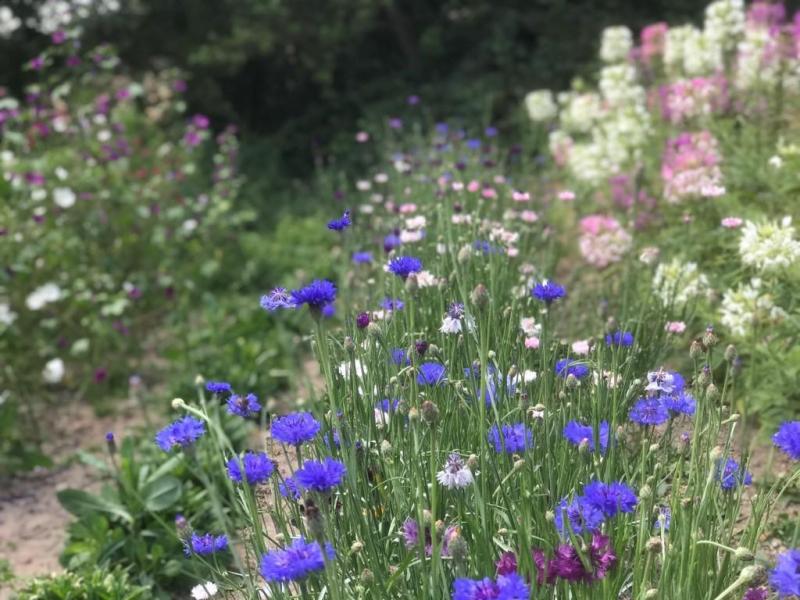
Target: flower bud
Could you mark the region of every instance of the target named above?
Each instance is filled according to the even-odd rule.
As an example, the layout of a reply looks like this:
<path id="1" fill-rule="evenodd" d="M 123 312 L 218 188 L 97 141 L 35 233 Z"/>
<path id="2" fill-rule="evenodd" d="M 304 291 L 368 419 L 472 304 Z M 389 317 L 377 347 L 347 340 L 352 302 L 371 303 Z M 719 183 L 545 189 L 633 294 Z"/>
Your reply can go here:
<path id="1" fill-rule="evenodd" d="M 370 323 L 370 318 L 368 312 L 362 312 L 357 315 L 356 320 L 356 325 L 359 329 L 363 329 L 367 328 Z"/>
<path id="2" fill-rule="evenodd" d="M 355 350 L 355 344 L 353 338 L 350 336 L 345 336 L 343 344 L 345 351 L 349 354 L 353 354 Z"/>
<path id="3" fill-rule="evenodd" d="M 197 374 L 195 378 L 195 386 L 197 387 L 201 387 L 205 384 L 205 380 L 201 374 Z"/>
<path id="4" fill-rule="evenodd" d="M 459 251 L 457 255 L 457 259 L 459 263 L 467 263 L 470 259 L 472 254 L 472 250 L 470 246 L 463 246 Z"/>
<path id="5" fill-rule="evenodd" d="M 362 542 L 357 540 L 357 541 L 353 542 L 350 549 L 351 553 L 355 554 L 359 553 L 363 549 L 364 545 Z"/>
<path id="6" fill-rule="evenodd" d="M 711 383 L 712 381 L 710 368 L 706 364 L 701 370 L 697 377 L 697 381 L 699 385 L 704 387 Z"/>
<path id="7" fill-rule="evenodd" d="M 710 459 L 713 463 L 721 459 L 724 453 L 723 447 L 718 446 L 714 446 L 716 447 L 712 448 L 709 454 Z"/>
<path id="8" fill-rule="evenodd" d="M 429 343 L 425 340 L 417 340 L 415 343 L 415 349 L 417 353 L 422 358 L 429 349 Z"/>
<path id="9" fill-rule="evenodd" d="M 754 582 L 762 580 L 765 574 L 764 568 L 760 565 L 748 565 L 742 569 L 738 578 L 743 584 Z"/>
<path id="10" fill-rule="evenodd" d="M 612 316 L 607 319 L 605 326 L 606 333 L 613 333 L 619 329 L 617 320 Z"/>
<path id="11" fill-rule="evenodd" d="M 706 389 L 706 398 L 710 401 L 714 402 L 720 399 L 720 393 L 717 387 L 711 382 Z"/>
<path id="12" fill-rule="evenodd" d="M 406 291 L 412 294 L 418 290 L 418 282 L 416 273 L 410 273 L 405 282 L 405 287 Z"/>
<path id="13" fill-rule="evenodd" d="M 375 339 L 379 339 L 382 338 L 383 333 L 381 328 L 379 324 L 374 322 L 370 322 L 367 327 L 367 334 Z"/>
<path id="14" fill-rule="evenodd" d="M 185 408 L 186 405 L 184 400 L 181 398 L 174 398 L 171 403 L 173 409 L 178 410 Z"/>
<path id="15" fill-rule="evenodd" d="M 702 345 L 699 340 L 693 340 L 690 346 L 689 352 L 691 359 L 696 359 L 703 355 L 704 350 Z"/>
<path id="16" fill-rule="evenodd" d="M 755 558 L 753 553 L 749 549 L 740 546 L 735 549 L 735 555 L 736 559 L 742 562 L 752 562 Z"/>
<path id="17" fill-rule="evenodd" d="M 470 455 L 467 460 L 467 465 L 470 469 L 474 469 L 478 466 L 479 462 L 479 457 L 475 454 L 470 454 Z"/>
<path id="18" fill-rule="evenodd" d="M 738 354 L 735 346 L 731 344 L 726 347 L 724 355 L 726 362 L 733 363 L 736 358 L 737 358 Z"/>
<path id="19" fill-rule="evenodd" d="M 712 326 L 710 324 L 706 329 L 706 330 L 702 338 L 702 343 L 706 348 L 710 348 L 714 346 L 719 342 L 718 338 L 715 334 Z"/>
<path id="20" fill-rule="evenodd" d="M 117 449 L 115 439 L 113 432 L 108 432 L 105 436 L 106 443 L 107 445 L 107 449 L 110 455 L 114 455 Z"/>
<path id="21" fill-rule="evenodd" d="M 646 600 L 650 600 L 658 598 L 658 590 L 654 588 L 651 588 L 646 591 L 644 596 Z"/>
<path id="22" fill-rule="evenodd" d="M 509 533 L 507 528 L 499 528 L 497 532 L 499 536 L 505 536 Z"/>
<path id="23" fill-rule="evenodd" d="M 579 385 L 579 381 L 575 375 L 571 373 L 567 376 L 566 381 L 566 387 L 569 389 L 574 389 L 578 387 Z"/>
<path id="24" fill-rule="evenodd" d="M 421 412 L 423 420 L 430 425 L 434 425 L 438 421 L 439 417 L 439 409 L 431 400 L 427 400 L 421 404 Z"/>
<path id="25" fill-rule="evenodd" d="M 646 484 L 640 488 L 639 493 L 639 497 L 642 501 L 643 500 L 649 499 L 652 495 L 652 490 L 650 486 Z"/>
<path id="26" fill-rule="evenodd" d="M 388 440 L 383 440 L 381 443 L 380 447 L 382 455 L 383 454 L 387 454 L 391 453 L 393 448 L 391 444 Z"/>
<path id="27" fill-rule="evenodd" d="M 469 556 L 469 548 L 467 543 L 461 535 L 457 534 L 450 539 L 448 546 L 449 556 L 457 563 L 465 563 Z"/>
<path id="28" fill-rule="evenodd" d="M 485 309 L 489 302 L 489 294 L 487 288 L 481 283 L 479 283 L 472 292 L 470 296 L 471 302 L 480 310 Z"/>
<path id="29" fill-rule="evenodd" d="M 373 572 L 369 569 L 365 568 L 360 575 L 360 581 L 363 585 L 367 586 L 371 586 L 374 582 L 374 576 Z"/>
<path id="30" fill-rule="evenodd" d="M 526 462 L 524 459 L 521 458 L 517 460 L 516 459 L 513 465 L 513 470 L 518 471 L 522 470 L 525 466 Z"/>
<path id="31" fill-rule="evenodd" d="M 323 517 L 318 507 L 308 498 L 305 503 L 305 509 L 304 516 L 306 527 L 310 535 L 315 539 L 321 539 L 325 536 Z"/>
<path id="32" fill-rule="evenodd" d="M 648 539 L 646 543 L 646 547 L 647 551 L 654 553 L 660 552 L 662 548 L 662 541 L 660 537 L 655 536 Z"/>

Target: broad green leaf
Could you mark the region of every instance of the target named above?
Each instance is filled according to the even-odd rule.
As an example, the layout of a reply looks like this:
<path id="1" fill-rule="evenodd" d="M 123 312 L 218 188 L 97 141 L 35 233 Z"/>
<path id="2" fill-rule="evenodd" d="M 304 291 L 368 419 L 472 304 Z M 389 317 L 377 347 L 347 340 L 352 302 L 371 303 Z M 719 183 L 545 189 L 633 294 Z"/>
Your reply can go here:
<path id="1" fill-rule="evenodd" d="M 182 495 L 182 485 L 180 480 L 172 476 L 166 476 L 150 481 L 142 490 L 142 496 L 145 506 L 148 511 L 156 512 L 165 510 L 179 501 Z"/>
<path id="2" fill-rule="evenodd" d="M 82 490 L 68 489 L 57 493 L 58 500 L 65 509 L 72 514 L 79 517 L 99 512 L 109 514 L 118 517 L 127 522 L 132 522 L 133 519 L 129 512 L 120 504 L 110 499 L 88 493 Z"/>

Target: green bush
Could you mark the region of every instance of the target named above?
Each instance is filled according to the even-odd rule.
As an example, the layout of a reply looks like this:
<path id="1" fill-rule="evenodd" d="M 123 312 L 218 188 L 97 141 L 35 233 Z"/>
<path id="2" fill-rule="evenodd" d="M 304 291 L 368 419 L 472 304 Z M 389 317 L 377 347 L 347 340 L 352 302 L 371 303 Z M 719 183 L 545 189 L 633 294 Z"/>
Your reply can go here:
<path id="1" fill-rule="evenodd" d="M 118 569 L 110 571 L 97 566 L 79 574 L 70 572 L 34 579 L 14 596 L 15 600 L 144 600 L 151 597 L 147 588 L 133 584 L 125 572 Z"/>

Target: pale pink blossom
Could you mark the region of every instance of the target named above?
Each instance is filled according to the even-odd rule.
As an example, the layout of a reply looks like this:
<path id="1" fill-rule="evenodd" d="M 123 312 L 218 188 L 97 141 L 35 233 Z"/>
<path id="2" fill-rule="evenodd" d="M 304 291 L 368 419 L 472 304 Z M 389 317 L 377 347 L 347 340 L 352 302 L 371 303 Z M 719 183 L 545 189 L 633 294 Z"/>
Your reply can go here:
<path id="1" fill-rule="evenodd" d="M 475 180 L 473 180 L 468 183 L 467 188 L 468 192 L 478 192 L 481 188 L 481 186 L 479 182 Z"/>
<path id="2" fill-rule="evenodd" d="M 484 187 L 481 193 L 484 198 L 489 199 L 496 199 L 497 197 L 497 193 L 495 189 L 490 187 L 486 187 L 485 189 Z"/>
<path id="3" fill-rule="evenodd" d="M 515 257 L 519 255 L 519 249 L 515 247 L 511 247 L 507 248 L 506 253 L 509 257 Z"/>
<path id="4" fill-rule="evenodd" d="M 538 215 L 535 211 L 529 210 L 523 210 L 520 214 L 520 218 L 525 222 L 532 223 L 537 222 L 539 219 Z"/>
<path id="5" fill-rule="evenodd" d="M 517 202 L 528 202 L 530 199 L 530 193 L 526 192 L 514 190 L 512 193 L 512 199 Z"/>
<path id="6" fill-rule="evenodd" d="M 416 212 L 417 208 L 417 205 L 413 203 L 405 203 L 399 206 L 399 212 L 402 214 L 410 214 Z"/>
<path id="7" fill-rule="evenodd" d="M 531 349 L 538 349 L 540 346 L 540 341 L 538 337 L 527 337 L 524 343 L 526 348 Z"/>
<path id="8" fill-rule="evenodd" d="M 576 194 L 571 190 L 563 190 L 558 192 L 557 196 L 559 200 L 566 201 L 572 201 L 576 199 Z"/>
<path id="9" fill-rule="evenodd" d="M 587 262 L 595 267 L 602 268 L 619 261 L 630 248 L 632 243 L 632 238 L 614 218 L 602 215 L 592 215 L 581 219 L 580 224 L 581 235 L 579 239 L 580 252 Z"/>
<path id="10" fill-rule="evenodd" d="M 740 227 L 743 223 L 743 219 L 736 217 L 724 217 L 721 222 L 721 226 L 729 229 L 735 229 Z"/>
<path id="11" fill-rule="evenodd" d="M 588 340 L 579 340 L 572 343 L 571 347 L 573 352 L 577 355 L 588 355 L 590 349 L 590 345 Z"/>
<path id="12" fill-rule="evenodd" d="M 463 191 L 464 187 L 465 187 L 463 182 L 459 181 L 454 181 L 451 186 L 453 190 L 458 192 Z"/>
<path id="13" fill-rule="evenodd" d="M 370 137 L 368 132 L 363 131 L 359 131 L 358 133 L 357 131 L 355 138 L 358 143 L 364 143 L 368 141 L 369 141 Z"/>
<path id="14" fill-rule="evenodd" d="M 686 328 L 686 324 L 682 321 L 671 321 L 666 323 L 665 328 L 666 332 L 676 334 L 680 334 L 684 332 Z"/>

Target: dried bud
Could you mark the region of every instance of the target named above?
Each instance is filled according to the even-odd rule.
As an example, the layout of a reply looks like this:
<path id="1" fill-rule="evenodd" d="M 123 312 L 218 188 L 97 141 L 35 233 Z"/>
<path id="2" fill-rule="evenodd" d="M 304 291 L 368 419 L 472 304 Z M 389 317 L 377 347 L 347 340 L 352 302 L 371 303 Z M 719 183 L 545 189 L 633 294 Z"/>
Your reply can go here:
<path id="1" fill-rule="evenodd" d="M 724 356 L 727 362 L 732 363 L 734 362 L 738 355 L 737 351 L 734 345 L 731 344 L 726 347 L 725 351 Z"/>
<path id="2" fill-rule="evenodd" d="M 701 370 L 697 377 L 697 381 L 700 386 L 706 386 L 712 382 L 712 375 L 709 367 L 706 364 Z"/>
<path id="3" fill-rule="evenodd" d="M 689 352 L 691 359 L 696 359 L 700 357 L 704 352 L 704 348 L 699 340 L 693 340 L 690 346 Z"/>
<path id="4" fill-rule="evenodd" d="M 171 403 L 172 408 L 176 410 L 179 410 L 186 407 L 185 401 L 181 398 L 174 398 Z"/>
<path id="5" fill-rule="evenodd" d="M 744 562 L 752 562 L 755 558 L 753 553 L 749 549 L 740 546 L 735 549 L 735 556 L 739 561 Z"/>
<path id="6" fill-rule="evenodd" d="M 509 533 L 507 528 L 499 528 L 497 532 L 499 536 L 505 536 Z"/>
<path id="7" fill-rule="evenodd" d="M 658 452 L 659 448 L 659 444 L 658 443 L 654 443 L 649 446 L 648 450 L 650 454 L 654 454 Z"/>
<path id="8" fill-rule="evenodd" d="M 355 349 L 355 344 L 353 338 L 350 336 L 346 336 L 344 339 L 343 345 L 346 352 L 350 354 L 354 353 Z"/>
<path id="9" fill-rule="evenodd" d="M 714 402 L 720 399 L 720 393 L 717 387 L 711 382 L 706 388 L 706 398 L 710 401 Z"/>
<path id="10" fill-rule="evenodd" d="M 472 292 L 470 296 L 471 302 L 480 310 L 484 309 L 488 305 L 489 301 L 489 294 L 487 288 L 481 283 L 476 286 Z"/>
<path id="11" fill-rule="evenodd" d="M 439 417 L 439 409 L 431 400 L 427 400 L 421 404 L 421 412 L 423 420 L 430 425 L 434 424 L 438 421 Z"/>
<path id="12" fill-rule="evenodd" d="M 646 547 L 647 551 L 654 553 L 660 552 L 662 547 L 662 541 L 660 537 L 650 537 L 646 543 Z"/>
<path id="13" fill-rule="evenodd" d="M 374 582 L 374 576 L 373 572 L 369 569 L 365 568 L 360 575 L 360 582 L 365 586 L 371 586 Z"/>
<path id="14" fill-rule="evenodd" d="M 714 346 L 719 342 L 718 338 L 715 334 L 712 326 L 710 324 L 706 329 L 706 330 L 702 338 L 702 342 L 708 349 Z"/>
<path id="15" fill-rule="evenodd" d="M 318 507 L 308 498 L 305 503 L 305 509 L 304 516 L 307 530 L 312 537 L 316 539 L 321 539 L 325 536 L 323 517 Z"/>

